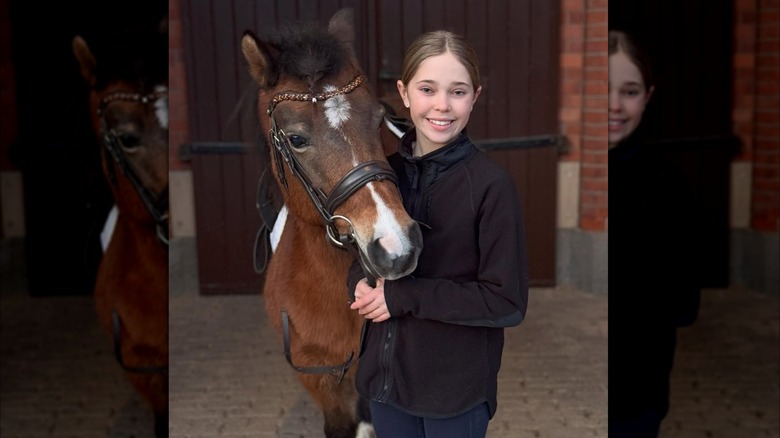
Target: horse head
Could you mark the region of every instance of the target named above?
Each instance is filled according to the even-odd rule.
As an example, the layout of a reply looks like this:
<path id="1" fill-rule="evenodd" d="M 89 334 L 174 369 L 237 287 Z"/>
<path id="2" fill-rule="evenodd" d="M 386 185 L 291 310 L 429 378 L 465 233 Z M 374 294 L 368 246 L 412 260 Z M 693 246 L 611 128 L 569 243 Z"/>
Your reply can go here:
<path id="1" fill-rule="evenodd" d="M 103 171 L 110 184 L 117 207 L 123 216 L 138 222 L 156 226 L 160 238 L 167 241 L 168 189 L 167 40 L 161 39 L 166 30 L 161 27 L 157 33 L 136 38 L 117 38 L 117 45 L 96 55 L 82 36 L 75 36 L 72 42 L 73 52 L 79 64 L 82 77 L 90 88 L 89 105 L 93 128 L 103 145 L 101 149 Z"/>
<path id="2" fill-rule="evenodd" d="M 307 223 L 317 225 L 325 223 L 330 238 L 337 245 L 347 235 L 358 250 L 363 266 L 377 276 L 395 280 L 415 270 L 422 243 L 420 227 L 405 211 L 395 182 L 395 175 L 387 163 L 381 142 L 380 127 L 384 119 L 384 108 L 367 85 L 354 53 L 353 12 L 345 8 L 334 15 L 326 30 L 318 27 L 299 27 L 282 30 L 279 40 L 263 41 L 247 30 L 240 44 L 251 76 L 259 87 L 258 101 L 261 127 L 271 151 L 271 162 L 284 195 L 289 214 Z"/>

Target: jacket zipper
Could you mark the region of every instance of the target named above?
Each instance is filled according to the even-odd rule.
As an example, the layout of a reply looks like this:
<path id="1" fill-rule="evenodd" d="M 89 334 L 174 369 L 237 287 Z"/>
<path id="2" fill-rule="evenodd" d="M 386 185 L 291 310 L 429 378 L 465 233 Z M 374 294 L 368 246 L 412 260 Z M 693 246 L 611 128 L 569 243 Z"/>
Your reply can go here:
<path id="1" fill-rule="evenodd" d="M 383 376 L 382 389 L 378 397 L 378 401 L 386 403 L 389 391 L 392 386 L 392 378 L 390 374 L 390 367 L 394 342 L 395 320 L 390 319 L 386 325 L 386 329 L 383 334 L 384 338 L 382 354 L 382 362 Z"/>

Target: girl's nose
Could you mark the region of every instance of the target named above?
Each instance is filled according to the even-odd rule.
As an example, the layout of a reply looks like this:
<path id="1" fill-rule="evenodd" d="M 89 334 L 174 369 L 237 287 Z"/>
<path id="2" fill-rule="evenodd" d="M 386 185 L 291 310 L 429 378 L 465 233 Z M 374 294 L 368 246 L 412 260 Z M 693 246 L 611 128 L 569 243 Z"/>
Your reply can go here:
<path id="1" fill-rule="evenodd" d="M 619 111 L 620 109 L 620 104 L 619 93 L 616 91 L 610 91 L 609 94 L 609 108 L 608 106 L 609 111 Z"/>
<path id="2" fill-rule="evenodd" d="M 435 108 L 440 111 L 445 111 L 449 110 L 450 106 L 449 97 L 447 93 L 441 93 L 438 97 L 436 101 L 436 104 Z"/>

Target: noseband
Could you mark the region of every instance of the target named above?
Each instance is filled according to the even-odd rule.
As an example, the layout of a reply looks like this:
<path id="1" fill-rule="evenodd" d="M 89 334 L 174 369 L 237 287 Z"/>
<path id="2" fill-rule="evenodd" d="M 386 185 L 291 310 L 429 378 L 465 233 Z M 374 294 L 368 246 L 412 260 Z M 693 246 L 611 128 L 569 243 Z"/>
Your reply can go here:
<path id="1" fill-rule="evenodd" d="M 386 161 L 374 160 L 360 163 L 343 176 L 328 195 L 319 188 L 315 187 L 304 168 L 295 156 L 289 139 L 285 133 L 277 124 L 273 116 L 273 112 L 277 105 L 284 101 L 309 101 L 316 104 L 336 96 L 350 93 L 363 83 L 363 77 L 359 75 L 346 85 L 337 90 L 317 94 L 286 92 L 275 95 L 269 105 L 267 113 L 270 118 L 270 136 L 279 180 L 287 190 L 287 182 L 282 164 L 282 158 L 294 176 L 298 177 L 326 226 L 326 233 L 331 243 L 338 247 L 354 251 L 352 255 L 358 255 L 355 246 L 354 227 L 349 219 L 340 215 L 335 215 L 335 210 L 360 188 L 372 181 L 391 180 L 397 187 L 398 183 L 396 174 Z M 340 234 L 334 225 L 337 219 L 347 222 L 351 231 L 346 234 Z M 359 258 L 366 273 L 376 276 Z"/>
<path id="2" fill-rule="evenodd" d="M 105 116 L 105 111 L 108 105 L 117 101 L 136 102 L 146 105 L 154 102 L 161 98 L 167 96 L 167 92 L 156 92 L 144 95 L 139 93 L 115 92 L 104 97 L 100 102 L 97 113 L 100 120 L 104 144 L 123 174 L 129 179 L 145 206 L 155 221 L 157 229 L 157 237 L 163 244 L 168 245 L 168 190 L 167 186 L 160 195 L 145 187 L 120 147 L 117 137 L 113 130 L 109 129 Z M 106 164 L 112 184 L 116 186 L 117 182 L 114 168 L 106 157 Z"/>

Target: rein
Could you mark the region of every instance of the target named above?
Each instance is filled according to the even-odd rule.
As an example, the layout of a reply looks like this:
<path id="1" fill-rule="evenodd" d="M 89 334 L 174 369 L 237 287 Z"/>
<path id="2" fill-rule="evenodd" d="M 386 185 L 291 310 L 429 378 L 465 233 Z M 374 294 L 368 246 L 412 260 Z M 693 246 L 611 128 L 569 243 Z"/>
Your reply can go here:
<path id="1" fill-rule="evenodd" d="M 269 135 L 279 180 L 287 191 L 288 186 L 282 161 L 286 163 L 291 172 L 300 181 L 325 225 L 327 237 L 330 243 L 339 248 L 346 250 L 358 260 L 370 285 L 375 288 L 377 275 L 363 260 L 358 249 L 352 222 L 345 216 L 335 214 L 336 209 L 360 188 L 373 181 L 390 180 L 398 187 L 397 175 L 386 161 L 374 160 L 360 163 L 343 176 L 331 191 L 327 194 L 319 188 L 315 187 L 305 170 L 293 152 L 290 140 L 285 133 L 276 123 L 273 113 L 278 104 L 285 101 L 308 101 L 317 104 L 333 97 L 350 93 L 363 83 L 363 77 L 359 75 L 340 89 L 317 94 L 307 93 L 285 92 L 275 95 L 269 104 L 267 111 L 270 121 L 270 130 Z M 282 319 L 285 356 L 289 364 L 298 372 L 314 374 L 332 374 L 338 377 L 340 382 L 348 370 L 362 354 L 364 341 L 368 326 L 365 320 L 361 329 L 360 348 L 357 358 L 353 351 L 343 364 L 336 366 L 300 367 L 293 363 L 290 350 L 289 319 L 286 309 L 282 309 Z M 349 224 L 349 232 L 344 234 L 339 233 L 335 225 L 336 220 L 341 220 Z M 354 291 L 348 291 L 350 302 L 355 300 Z"/>
<path id="2" fill-rule="evenodd" d="M 112 313 L 112 331 L 114 339 L 114 352 L 116 360 L 123 369 L 128 372 L 140 374 L 168 374 L 168 366 L 156 366 L 142 367 L 128 366 L 124 361 L 121 348 L 121 320 L 118 313 L 115 309 Z"/>
<path id="3" fill-rule="evenodd" d="M 139 93 L 115 92 L 104 97 L 100 102 L 97 113 L 100 120 L 104 144 L 123 174 L 127 177 L 133 186 L 147 209 L 155 221 L 158 240 L 168 246 L 168 190 L 167 186 L 161 193 L 157 194 L 145 187 L 122 151 L 114 131 L 109 128 L 105 118 L 105 110 L 110 103 L 117 101 L 125 101 L 138 102 L 145 105 L 155 101 L 167 95 L 167 92 L 156 92 L 145 95 Z M 110 175 L 111 183 L 116 186 L 117 181 L 114 169 L 105 157 L 107 167 Z"/>

